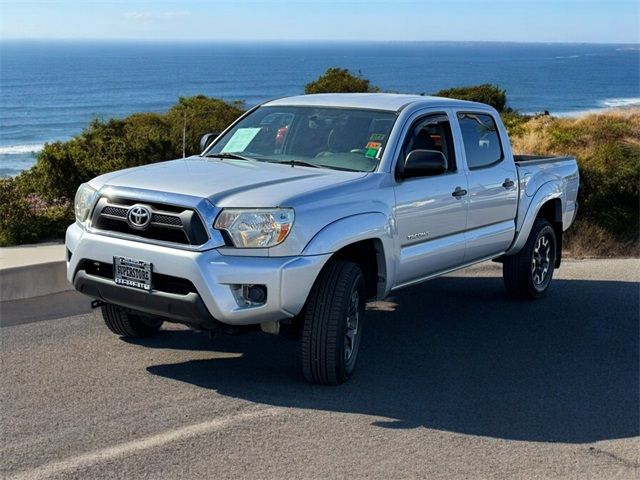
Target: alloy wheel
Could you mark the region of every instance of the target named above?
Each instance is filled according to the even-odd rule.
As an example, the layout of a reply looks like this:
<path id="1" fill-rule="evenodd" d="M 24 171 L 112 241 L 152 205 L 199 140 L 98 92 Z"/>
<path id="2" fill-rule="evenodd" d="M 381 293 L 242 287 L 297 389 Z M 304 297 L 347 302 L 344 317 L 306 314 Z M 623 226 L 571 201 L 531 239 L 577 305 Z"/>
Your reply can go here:
<path id="1" fill-rule="evenodd" d="M 536 286 L 539 286 L 543 284 L 547 277 L 551 264 L 552 242 L 546 234 L 539 237 L 534 248 L 531 263 L 531 272 L 533 281 Z"/>

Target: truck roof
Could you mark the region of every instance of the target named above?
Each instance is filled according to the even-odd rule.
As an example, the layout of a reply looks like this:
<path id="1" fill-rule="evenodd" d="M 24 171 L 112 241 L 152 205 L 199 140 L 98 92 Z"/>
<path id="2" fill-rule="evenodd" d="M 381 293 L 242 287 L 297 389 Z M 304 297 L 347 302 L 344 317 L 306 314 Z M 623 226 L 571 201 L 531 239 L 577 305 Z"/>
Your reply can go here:
<path id="1" fill-rule="evenodd" d="M 453 107 L 488 107 L 485 104 L 441 97 L 390 93 L 327 93 L 325 94 L 314 94 L 285 97 L 267 101 L 262 105 L 269 106 L 305 106 L 328 107 L 356 108 L 382 110 L 397 112 L 409 105 L 428 107 L 432 106 Z"/>

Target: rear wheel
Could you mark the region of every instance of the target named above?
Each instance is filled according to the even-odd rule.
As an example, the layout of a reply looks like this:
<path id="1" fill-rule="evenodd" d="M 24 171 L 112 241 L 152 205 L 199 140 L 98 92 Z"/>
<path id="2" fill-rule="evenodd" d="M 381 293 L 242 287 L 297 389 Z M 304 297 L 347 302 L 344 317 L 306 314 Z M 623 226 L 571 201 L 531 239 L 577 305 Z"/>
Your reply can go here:
<path id="1" fill-rule="evenodd" d="M 131 311 L 115 305 L 109 304 L 105 304 L 101 306 L 101 311 L 104 322 L 111 331 L 117 335 L 128 337 L 147 337 L 152 335 L 158 331 L 163 323 L 163 319 L 156 317 L 148 317 L 137 314 Z"/>
<path id="2" fill-rule="evenodd" d="M 557 250 L 557 245 L 555 232 L 552 226 L 547 220 L 539 218 L 535 221 L 528 239 L 524 247 L 518 254 L 505 257 L 503 264 L 503 276 L 506 289 L 512 297 L 524 299 L 537 299 L 547 291 L 553 276 Z"/>
<path id="3" fill-rule="evenodd" d="M 366 291 L 364 277 L 360 268 L 356 263 L 340 260 L 332 260 L 325 267 L 319 276 L 310 294 L 302 314 L 303 323 L 300 356 L 303 373 L 308 382 L 331 385 L 344 383 L 354 373 L 360 344 L 365 308 Z"/>

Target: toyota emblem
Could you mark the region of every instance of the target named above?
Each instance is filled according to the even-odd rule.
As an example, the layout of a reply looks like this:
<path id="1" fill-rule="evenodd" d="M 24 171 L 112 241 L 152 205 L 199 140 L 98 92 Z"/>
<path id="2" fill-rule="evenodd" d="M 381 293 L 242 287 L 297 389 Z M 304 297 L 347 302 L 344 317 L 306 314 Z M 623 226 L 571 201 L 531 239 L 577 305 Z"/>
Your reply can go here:
<path id="1" fill-rule="evenodd" d="M 132 228 L 141 230 L 147 228 L 151 222 L 152 216 L 151 211 L 147 207 L 140 205 L 134 205 L 129 208 L 127 215 L 127 222 Z"/>

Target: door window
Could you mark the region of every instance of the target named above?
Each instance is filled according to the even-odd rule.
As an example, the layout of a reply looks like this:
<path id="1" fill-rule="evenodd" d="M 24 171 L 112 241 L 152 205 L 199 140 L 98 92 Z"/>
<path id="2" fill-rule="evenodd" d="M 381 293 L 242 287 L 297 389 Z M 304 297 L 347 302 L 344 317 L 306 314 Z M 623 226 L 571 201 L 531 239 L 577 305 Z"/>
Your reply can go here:
<path id="1" fill-rule="evenodd" d="M 503 158 L 503 154 L 499 135 L 496 124 L 493 118 L 487 114 L 465 113 L 459 113 L 458 118 L 464 145 L 467 163 L 470 169 L 477 169 L 493 165 L 500 162 Z"/>
<path id="2" fill-rule="evenodd" d="M 456 172 L 456 162 L 450 125 L 449 121 L 446 115 L 439 114 L 420 119 L 415 123 L 408 136 L 403 147 L 404 159 L 414 150 L 434 150 L 442 153 L 447 160 L 447 172 Z"/>

